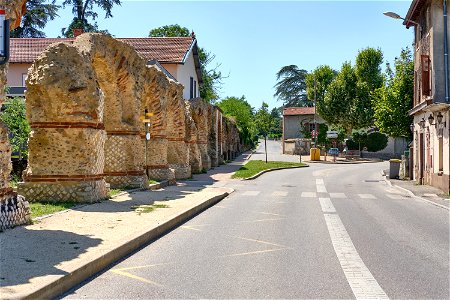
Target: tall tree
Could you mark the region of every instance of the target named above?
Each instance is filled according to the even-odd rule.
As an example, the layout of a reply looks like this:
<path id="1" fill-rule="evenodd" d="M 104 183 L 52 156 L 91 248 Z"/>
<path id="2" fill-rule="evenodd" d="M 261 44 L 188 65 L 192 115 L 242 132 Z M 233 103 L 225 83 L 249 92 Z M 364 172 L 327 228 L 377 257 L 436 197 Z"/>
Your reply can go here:
<path id="1" fill-rule="evenodd" d="M 91 23 L 89 20 L 95 21 L 98 17 L 98 13 L 94 11 L 94 6 L 98 7 L 104 11 L 105 11 L 105 18 L 112 17 L 112 9 L 114 5 L 121 5 L 121 0 L 65 0 L 62 2 L 63 8 L 68 7 L 66 6 L 72 7 L 72 12 L 75 16 L 71 23 L 67 28 L 63 28 L 62 31 L 63 36 L 68 37 L 73 37 L 73 32 L 72 32 L 74 28 L 80 28 L 84 30 L 84 32 L 103 32 L 107 33 L 107 30 L 99 30 L 96 23 Z"/>
<path id="2" fill-rule="evenodd" d="M 277 82 L 274 87 L 275 88 L 275 92 L 274 96 L 283 102 L 285 107 L 300 106 L 312 106 L 313 102 L 308 99 L 306 92 L 306 75 L 308 74 L 306 70 L 300 69 L 295 65 L 290 65 L 282 67 L 277 73 L 276 78 Z"/>
<path id="3" fill-rule="evenodd" d="M 10 35 L 14 38 L 42 38 L 46 37 L 45 33 L 40 29 L 44 28 L 49 20 L 54 20 L 58 16 L 57 12 L 59 8 L 59 6 L 55 4 L 56 0 L 49 1 L 49 4 L 47 0 L 28 0 L 26 4 L 26 13 L 22 18 L 20 26 L 15 29 L 11 31 Z"/>
<path id="4" fill-rule="evenodd" d="M 410 137 L 410 125 L 413 119 L 409 116 L 408 111 L 412 106 L 414 89 L 413 90 L 414 80 L 414 64 L 412 58 L 411 49 L 407 48 L 401 50 L 400 56 L 395 58 L 394 67 L 395 72 L 391 71 L 390 67 L 387 68 L 384 85 L 374 93 L 373 102 L 375 112 L 374 117 L 376 126 L 384 133 L 394 137 L 398 137 L 402 136 L 406 137 Z"/>
<path id="5" fill-rule="evenodd" d="M 203 84 L 200 87 L 200 97 L 204 100 L 210 103 L 215 103 L 219 98 L 219 94 L 223 79 L 225 78 L 219 70 L 220 64 L 216 64 L 213 68 L 210 64 L 215 60 L 215 55 L 203 48 L 199 47 L 199 59 L 201 67 Z M 149 34 L 150 37 L 188 37 L 193 34 L 188 28 L 175 24 L 173 25 L 167 25 L 152 29 Z"/>
<path id="6" fill-rule="evenodd" d="M 240 133 L 240 137 L 246 145 L 253 145 L 256 134 L 256 130 L 255 125 L 253 120 L 254 116 L 253 109 L 247 101 L 246 101 L 244 96 L 240 97 L 226 97 L 216 104 L 223 112 L 227 116 L 235 119 L 238 128 Z"/>
<path id="7" fill-rule="evenodd" d="M 7 127 L 9 131 L 12 151 L 19 155 L 19 159 L 26 158 L 28 155 L 28 150 L 27 143 L 29 134 L 31 130 L 28 122 L 26 118 L 25 99 L 20 97 L 16 97 L 7 101 L 4 105 L 5 109 L 0 115 L 0 121 L 4 123 Z"/>
<path id="8" fill-rule="evenodd" d="M 264 135 L 265 147 L 265 160 L 267 164 L 267 136 L 270 131 L 274 128 L 275 124 L 275 120 L 271 114 L 269 113 L 268 108 L 269 107 L 267 103 L 263 102 L 261 108 L 259 108 L 255 115 L 255 124 L 260 134 Z"/>
<path id="9" fill-rule="evenodd" d="M 306 82 L 307 90 L 306 88 L 308 98 L 314 100 L 314 96 L 316 93 L 316 106 L 317 112 L 320 116 L 324 115 L 324 116 L 333 114 L 333 111 L 327 111 L 327 106 L 323 105 L 324 99 L 329 86 L 336 76 L 337 72 L 327 65 L 323 65 L 318 67 L 311 73 L 306 76 Z"/>

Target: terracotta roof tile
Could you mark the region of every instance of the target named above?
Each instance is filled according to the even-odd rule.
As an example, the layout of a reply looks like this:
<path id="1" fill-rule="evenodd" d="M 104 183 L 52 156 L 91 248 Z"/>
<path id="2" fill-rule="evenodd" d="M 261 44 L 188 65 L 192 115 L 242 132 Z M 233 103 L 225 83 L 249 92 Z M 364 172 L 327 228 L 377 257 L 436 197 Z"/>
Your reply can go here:
<path id="1" fill-rule="evenodd" d="M 289 108 L 284 108 L 283 113 L 283 115 L 313 115 L 315 111 L 315 108 L 313 107 L 287 107 Z"/>
<path id="2" fill-rule="evenodd" d="M 164 37 L 160 38 L 116 38 L 133 46 L 141 57 L 147 60 L 156 60 L 162 63 L 183 63 L 185 56 L 192 46 L 194 40 L 190 37 Z M 74 42 L 72 38 L 67 39 L 55 38 L 11 38 L 10 43 L 10 63 L 32 63 L 42 51 L 44 51 L 50 44 L 58 42 Z"/>

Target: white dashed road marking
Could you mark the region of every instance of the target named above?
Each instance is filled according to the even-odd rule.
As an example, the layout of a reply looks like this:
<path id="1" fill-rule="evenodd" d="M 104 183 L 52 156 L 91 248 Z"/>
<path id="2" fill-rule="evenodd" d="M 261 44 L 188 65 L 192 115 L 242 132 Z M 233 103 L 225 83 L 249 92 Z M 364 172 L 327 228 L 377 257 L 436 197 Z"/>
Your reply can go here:
<path id="1" fill-rule="evenodd" d="M 286 197 L 288 194 L 288 192 L 284 191 L 274 191 L 271 195 L 271 196 L 278 197 Z"/>
<path id="2" fill-rule="evenodd" d="M 243 196 L 256 196 L 260 194 L 260 191 L 247 191 L 243 193 Z"/>
<path id="3" fill-rule="evenodd" d="M 316 179 L 316 184 L 317 192 L 320 193 L 327 193 L 326 186 L 325 188 L 324 180 L 319 178 L 320 179 Z"/>
<path id="4" fill-rule="evenodd" d="M 358 196 L 362 199 L 375 199 L 377 198 L 373 195 L 371 194 L 358 194 Z"/>
<path id="5" fill-rule="evenodd" d="M 337 214 L 324 214 L 325 219 L 329 232 L 333 246 L 344 273 L 356 299 L 389 299 L 360 257 L 345 228 L 341 220 Z"/>
<path id="6" fill-rule="evenodd" d="M 304 198 L 315 198 L 317 196 L 316 192 L 302 192 L 301 197 Z"/>
<path id="7" fill-rule="evenodd" d="M 335 213 L 336 211 L 330 199 L 331 198 L 319 198 L 320 204 L 324 213 Z"/>
<path id="8" fill-rule="evenodd" d="M 401 195 L 397 194 L 386 194 L 386 196 L 392 199 L 396 199 L 396 200 L 405 198 Z"/>
<path id="9" fill-rule="evenodd" d="M 331 199 L 332 198 L 346 198 L 346 195 L 343 193 L 329 193 Z"/>

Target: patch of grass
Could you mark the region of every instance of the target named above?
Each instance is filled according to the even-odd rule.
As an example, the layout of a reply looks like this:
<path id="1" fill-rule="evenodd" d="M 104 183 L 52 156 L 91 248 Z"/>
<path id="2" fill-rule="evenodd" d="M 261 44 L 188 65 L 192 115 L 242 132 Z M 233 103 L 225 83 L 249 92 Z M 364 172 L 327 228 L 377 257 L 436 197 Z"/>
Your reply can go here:
<path id="1" fill-rule="evenodd" d="M 31 210 L 32 214 L 32 218 L 34 218 L 54 213 L 68 209 L 78 204 L 79 203 L 73 202 L 62 202 L 58 203 L 46 202 L 41 203 L 35 202 L 31 202 L 30 205 Z"/>
<path id="2" fill-rule="evenodd" d="M 259 160 L 251 160 L 246 164 L 239 169 L 235 174 L 233 174 L 232 178 L 247 178 L 257 174 L 262 171 L 270 169 L 288 167 L 305 166 L 305 164 L 303 163 L 282 162 L 276 161 L 268 161 L 266 164 L 265 161 Z"/>
<path id="3" fill-rule="evenodd" d="M 155 180 L 150 179 L 149 181 L 148 179 L 148 184 L 158 184 L 159 182 Z"/>
<path id="4" fill-rule="evenodd" d="M 109 194 L 109 196 L 110 198 L 115 196 L 124 191 L 121 189 L 110 189 Z"/>
<path id="5" fill-rule="evenodd" d="M 168 208 L 169 206 L 165 204 L 154 204 L 152 205 L 146 205 L 132 206 L 131 209 L 134 209 L 139 215 L 142 213 L 149 213 L 153 211 L 158 208 Z"/>

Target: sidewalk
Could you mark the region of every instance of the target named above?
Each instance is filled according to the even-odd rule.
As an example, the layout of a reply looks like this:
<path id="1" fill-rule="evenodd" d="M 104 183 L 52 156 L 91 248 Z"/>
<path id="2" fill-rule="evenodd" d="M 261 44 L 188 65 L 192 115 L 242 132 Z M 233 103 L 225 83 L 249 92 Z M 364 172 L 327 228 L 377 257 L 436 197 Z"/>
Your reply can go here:
<path id="1" fill-rule="evenodd" d="M 233 190 L 225 187 L 226 181 L 231 180 L 231 175 L 245 163 L 250 154 L 245 153 L 229 164 L 212 169 L 206 174 L 194 175 L 192 180 L 180 181 L 177 185 L 154 191 L 140 191 L 125 193 L 107 201 L 89 205 L 80 205 L 75 208 L 58 213 L 27 226 L 19 227 L 0 233 L 0 299 L 47 299 L 55 297 L 103 269 L 114 262 L 149 242 L 156 239 L 229 195 Z M 153 204 L 165 204 L 166 208 L 157 208 L 151 212 L 137 212 L 136 207 L 144 208 Z"/>

